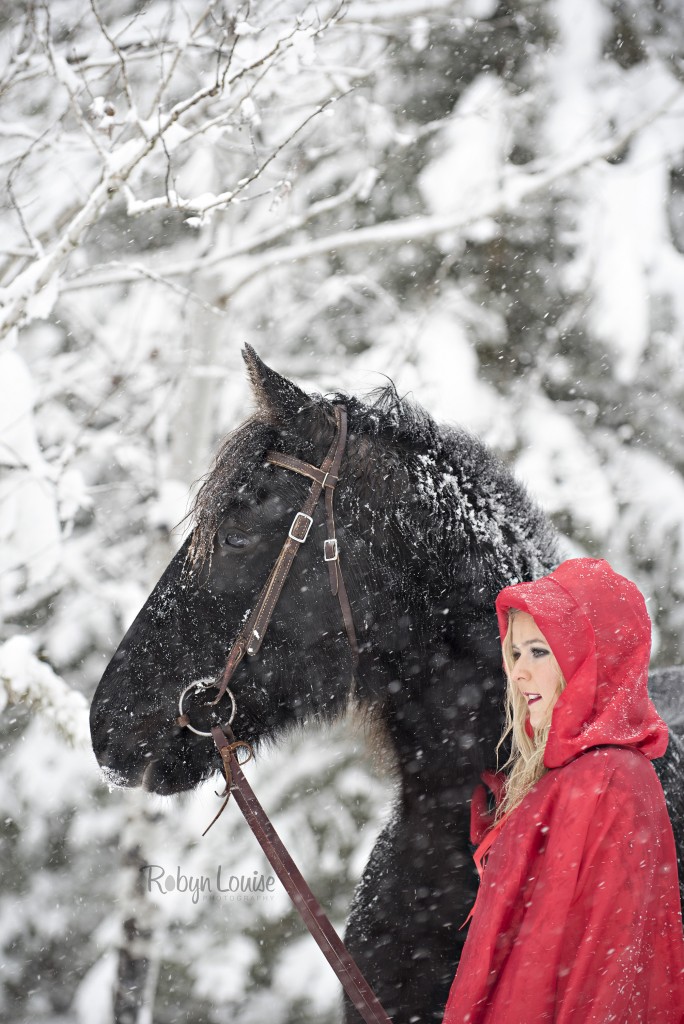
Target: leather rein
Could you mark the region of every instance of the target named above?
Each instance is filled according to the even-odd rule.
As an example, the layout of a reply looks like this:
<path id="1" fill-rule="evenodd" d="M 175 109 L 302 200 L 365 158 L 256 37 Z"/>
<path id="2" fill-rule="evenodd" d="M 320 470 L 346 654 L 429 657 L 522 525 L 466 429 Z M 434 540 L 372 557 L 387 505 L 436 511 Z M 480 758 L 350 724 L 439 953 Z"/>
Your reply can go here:
<path id="1" fill-rule="evenodd" d="M 293 520 L 286 539 L 252 612 L 237 636 L 228 654 L 225 667 L 219 681 L 202 680 L 191 683 L 180 695 L 178 724 L 201 736 L 211 736 L 220 754 L 226 781 L 223 804 L 203 835 L 222 813 L 232 793 L 273 868 L 365 1024 L 391 1024 L 390 1019 L 328 919 L 272 825 L 241 770 L 241 766 L 254 755 L 248 742 L 235 739 L 231 726 L 236 712 L 236 700 L 228 685 L 244 655 L 255 656 L 259 651 L 284 585 L 300 548 L 307 540 L 319 500 L 324 493 L 327 534 L 323 547 L 323 558 L 328 567 L 331 593 L 338 597 L 354 667 L 358 664 L 358 647 L 351 609 L 340 565 L 334 518 L 334 495 L 347 438 L 347 412 L 343 404 L 334 406 L 336 426 L 335 435 L 320 468 L 286 454 L 267 452 L 266 462 L 308 477 L 312 483 L 304 504 Z M 210 704 L 215 707 L 227 692 L 232 703 L 228 724 L 203 731 L 195 728 L 183 708 L 184 696 L 190 691 L 218 688 L 218 695 Z M 241 749 L 247 754 L 241 763 L 236 755 Z"/>

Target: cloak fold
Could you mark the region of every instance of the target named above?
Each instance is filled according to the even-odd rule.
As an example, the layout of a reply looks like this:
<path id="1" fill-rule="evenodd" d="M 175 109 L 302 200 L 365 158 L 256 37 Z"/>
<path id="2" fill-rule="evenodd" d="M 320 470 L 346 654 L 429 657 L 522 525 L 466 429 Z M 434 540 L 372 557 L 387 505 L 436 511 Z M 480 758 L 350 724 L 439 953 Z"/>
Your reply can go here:
<path id="1" fill-rule="evenodd" d="M 684 1019 L 684 963 L 674 842 L 660 783 L 650 762 L 636 750 L 604 746 L 585 753 L 564 768 L 550 771 L 505 821 L 490 850 L 467 943 L 447 1003 L 444 1024 L 608 1024 L 680 1024 Z"/>

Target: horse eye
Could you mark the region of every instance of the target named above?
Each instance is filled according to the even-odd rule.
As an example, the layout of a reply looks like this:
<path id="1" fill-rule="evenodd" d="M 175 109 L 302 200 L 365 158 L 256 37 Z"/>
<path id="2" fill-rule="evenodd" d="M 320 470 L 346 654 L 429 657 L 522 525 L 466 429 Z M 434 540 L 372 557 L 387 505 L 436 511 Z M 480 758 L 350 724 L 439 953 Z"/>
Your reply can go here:
<path id="1" fill-rule="evenodd" d="M 225 548 L 241 549 L 250 545 L 252 538 L 245 532 L 235 527 L 219 528 L 218 537 L 218 542 L 220 547 Z"/>

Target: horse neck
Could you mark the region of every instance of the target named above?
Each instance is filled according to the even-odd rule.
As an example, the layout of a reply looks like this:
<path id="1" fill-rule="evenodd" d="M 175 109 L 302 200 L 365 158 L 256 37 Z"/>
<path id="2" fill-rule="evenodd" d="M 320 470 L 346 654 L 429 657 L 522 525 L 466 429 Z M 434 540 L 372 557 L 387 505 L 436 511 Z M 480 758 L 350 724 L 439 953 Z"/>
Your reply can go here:
<path id="1" fill-rule="evenodd" d="M 456 653 L 446 642 L 418 656 L 415 652 L 396 661 L 382 711 L 384 726 L 390 743 L 405 806 L 414 807 L 421 816 L 448 816 L 469 800 L 484 768 L 492 766 L 496 742 L 501 732 L 500 700 L 502 687 L 500 663 L 483 662 L 481 652 Z"/>

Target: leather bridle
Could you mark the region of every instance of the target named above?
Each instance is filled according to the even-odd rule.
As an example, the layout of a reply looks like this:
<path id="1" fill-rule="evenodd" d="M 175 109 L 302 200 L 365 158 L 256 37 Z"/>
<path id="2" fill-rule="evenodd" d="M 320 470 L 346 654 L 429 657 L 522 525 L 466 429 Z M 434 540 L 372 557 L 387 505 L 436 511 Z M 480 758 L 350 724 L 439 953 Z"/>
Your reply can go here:
<path id="1" fill-rule="evenodd" d="M 266 454 L 267 462 L 308 477 L 312 482 L 306 501 L 294 518 L 281 551 L 258 598 L 254 609 L 232 645 L 224 670 L 218 682 L 203 680 L 192 683 L 180 694 L 178 724 L 200 735 L 211 736 L 221 757 L 226 781 L 223 804 L 209 827 L 218 819 L 233 792 L 237 803 L 294 904 L 337 976 L 356 1009 L 367 1024 L 392 1024 L 373 991 L 341 940 L 280 839 L 242 772 L 236 752 L 243 747 L 247 752 L 246 762 L 252 755 L 250 744 L 235 738 L 231 726 L 236 710 L 236 699 L 227 685 L 245 655 L 255 656 L 260 649 L 277 603 L 295 558 L 308 537 L 320 497 L 324 492 L 327 535 L 323 547 L 324 560 L 328 566 L 331 592 L 338 597 L 354 667 L 358 664 L 358 648 L 351 610 L 339 560 L 339 548 L 335 530 L 333 499 L 347 438 L 347 415 L 345 406 L 336 403 L 334 407 L 336 427 L 334 438 L 320 467 L 308 464 L 292 456 L 271 451 Z M 215 706 L 227 692 L 233 705 L 228 723 L 205 732 L 194 728 L 183 708 L 183 699 L 188 690 L 218 687 L 218 696 L 210 703 Z"/>
<path id="2" fill-rule="evenodd" d="M 355 668 L 358 660 L 358 649 L 350 605 L 340 567 L 338 542 L 336 537 L 333 501 L 347 438 L 347 415 L 345 406 L 335 405 L 336 430 L 332 443 L 320 467 L 306 463 L 292 456 L 271 451 L 266 453 L 266 461 L 309 478 L 312 482 L 306 501 L 294 518 L 281 551 L 260 594 L 255 607 L 238 636 L 228 656 L 227 663 L 219 683 L 219 692 L 214 704 L 220 701 L 236 668 L 246 653 L 251 657 L 257 654 L 261 646 L 284 585 L 300 548 L 307 540 L 313 521 L 313 516 L 322 493 L 325 493 L 325 510 L 327 534 L 323 547 L 323 555 L 328 567 L 331 593 L 338 597 Z"/>
<path id="3" fill-rule="evenodd" d="M 336 427 L 334 438 L 320 467 L 306 463 L 293 456 L 272 451 L 267 452 L 265 461 L 310 478 L 312 483 L 304 504 L 294 517 L 286 539 L 252 612 L 238 634 L 229 652 L 223 673 L 217 683 L 206 680 L 193 683 L 182 692 L 179 703 L 180 714 L 176 723 L 201 735 L 211 735 L 193 728 L 183 708 L 183 698 L 188 691 L 197 688 L 218 687 L 218 694 L 211 704 L 218 705 L 228 688 L 228 684 L 245 655 L 255 657 L 260 649 L 283 588 L 298 552 L 307 539 L 313 522 L 313 517 L 321 495 L 325 493 L 325 512 L 327 535 L 323 545 L 323 558 L 328 567 L 331 593 L 338 597 L 352 658 L 353 668 L 358 664 L 358 647 L 351 609 L 340 565 L 338 543 L 335 530 L 334 495 L 347 438 L 347 414 L 345 406 L 336 403 L 334 407 Z"/>

